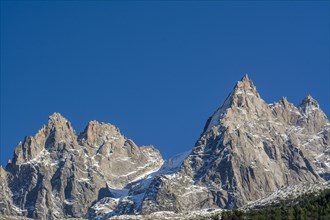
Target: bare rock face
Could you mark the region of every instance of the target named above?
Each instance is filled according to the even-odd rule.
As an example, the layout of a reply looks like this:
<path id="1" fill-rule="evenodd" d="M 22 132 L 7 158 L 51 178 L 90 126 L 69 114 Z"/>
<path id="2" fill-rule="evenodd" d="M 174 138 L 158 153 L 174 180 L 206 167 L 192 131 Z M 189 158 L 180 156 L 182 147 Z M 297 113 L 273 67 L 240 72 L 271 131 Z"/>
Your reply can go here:
<path id="1" fill-rule="evenodd" d="M 192 171 L 192 175 L 196 183 L 211 187 L 214 193 L 224 190 L 231 192 L 230 196 L 217 196 L 214 200 L 227 200 L 225 208 L 232 208 L 241 206 L 247 202 L 255 200 L 272 192 L 283 186 L 294 184 L 303 181 L 319 181 L 320 179 L 313 163 L 306 158 L 307 154 L 301 147 L 297 133 L 292 131 L 290 125 L 294 123 L 295 119 L 295 110 L 292 104 L 288 103 L 286 99 L 282 100 L 283 109 L 277 111 L 282 113 L 279 119 L 275 116 L 272 109 L 261 99 L 254 86 L 251 80 L 245 77 L 236 85 L 232 94 L 227 98 L 226 105 L 221 107 L 213 116 L 209 124 L 199 140 L 198 140 L 193 153 L 184 164 L 186 170 Z M 224 112 L 224 116 L 219 116 L 222 112 Z"/>
<path id="2" fill-rule="evenodd" d="M 15 150 L 13 162 L 8 164 L 6 168 L 8 173 L 8 184 L 12 197 L 13 205 L 17 206 L 18 214 L 36 219 L 56 219 L 72 217 L 84 217 L 93 203 L 107 196 L 111 196 L 110 188 L 122 187 L 138 177 L 155 170 L 159 169 L 163 162 L 159 151 L 151 147 L 137 147 L 133 141 L 127 139 L 119 133 L 119 129 L 110 124 L 99 123 L 95 121 L 90 122 L 83 133 L 77 137 L 70 123 L 58 113 L 54 113 L 49 119 L 47 124 L 33 137 L 26 137 L 24 142 L 18 144 Z M 8 198 L 8 194 L 0 196 Z M 10 198 L 3 201 L 11 202 Z"/>
<path id="3" fill-rule="evenodd" d="M 19 215 L 37 219 L 58 219 L 73 218 L 106 219 L 117 215 L 148 214 L 160 211 L 169 211 L 177 213 L 213 208 L 233 209 L 268 196 L 280 189 L 289 189 L 293 186 L 301 184 L 318 184 L 330 179 L 330 123 L 318 104 L 312 97 L 308 95 L 297 108 L 284 97 L 279 101 L 269 105 L 263 101 L 252 81 L 245 75 L 236 85 L 224 102 L 207 121 L 200 137 L 191 151 L 177 155 L 167 161 L 163 160 L 158 150 L 151 146 L 138 147 L 132 140 L 126 139 L 114 125 L 93 121 L 89 122 L 84 131 L 77 136 L 70 123 L 58 113 L 51 115 L 47 124 L 33 137 L 26 137 L 24 141 L 17 145 L 12 162 L 8 163 L 6 170 L 0 169 L 0 215 Z"/>
<path id="4" fill-rule="evenodd" d="M 316 100 L 314 100 L 309 94 L 302 102 L 298 107 L 299 110 L 301 114 L 301 116 L 298 121 L 297 124 L 298 125 L 305 128 L 306 129 L 310 132 L 313 133 L 319 132 L 328 122 L 328 121 L 326 116 L 320 108 L 319 105 Z"/>
<path id="5" fill-rule="evenodd" d="M 13 209 L 11 197 L 11 192 L 8 187 L 7 178 L 7 174 L 5 170 L 0 166 L 0 215 L 12 215 L 16 214 Z"/>
<path id="6" fill-rule="evenodd" d="M 285 98 L 278 102 L 271 105 L 266 104 L 261 98 L 251 80 L 246 75 L 236 85 L 223 104 L 209 119 L 206 124 L 203 132 L 189 156 L 185 159 L 179 171 L 174 174 L 155 178 L 142 203 L 141 213 L 150 213 L 161 210 L 168 210 L 178 212 L 218 207 L 229 209 L 240 207 L 248 202 L 256 200 L 266 196 L 285 186 L 293 185 L 303 182 L 321 182 L 329 176 L 329 122 L 315 100 L 308 96 L 297 108 Z"/>
<path id="7" fill-rule="evenodd" d="M 72 187 L 75 180 L 74 176 L 80 173 L 73 174 L 75 169 L 81 165 L 73 162 L 79 158 L 79 151 L 76 149 L 78 145 L 76 139 L 75 133 L 68 121 L 59 114 L 56 113 L 49 117 L 48 123 L 33 137 L 26 137 L 23 143 L 19 143 L 15 150 L 13 162 L 7 165 L 6 169 L 9 173 L 8 185 L 13 193 L 13 202 L 20 210 L 21 214 L 29 217 L 42 219 L 46 218 L 50 219 L 59 217 L 65 214 L 71 215 L 75 210 L 74 205 L 68 205 L 72 199 Z"/>
<path id="8" fill-rule="evenodd" d="M 125 185 L 148 172 L 154 171 L 160 167 L 163 163 L 163 160 L 158 150 L 151 146 L 142 146 L 140 149 L 132 140 L 128 139 L 121 135 L 119 129 L 110 124 L 99 123 L 95 121 L 91 121 L 88 125 L 83 133 L 80 134 L 78 138 L 79 144 L 84 147 L 88 155 L 92 156 L 94 166 L 99 167 L 99 170 L 110 171 L 103 174 L 108 183 L 108 186 L 114 188 L 123 188 Z"/>

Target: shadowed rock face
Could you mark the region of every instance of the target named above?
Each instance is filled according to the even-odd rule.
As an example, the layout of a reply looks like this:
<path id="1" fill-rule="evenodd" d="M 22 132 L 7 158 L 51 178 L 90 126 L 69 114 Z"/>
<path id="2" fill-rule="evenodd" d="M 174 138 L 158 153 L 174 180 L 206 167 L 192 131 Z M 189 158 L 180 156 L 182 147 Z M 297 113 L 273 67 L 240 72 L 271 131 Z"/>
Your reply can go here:
<path id="1" fill-rule="evenodd" d="M 191 151 L 175 156 L 164 163 L 159 151 L 151 146 L 138 147 L 133 141 L 123 136 L 114 125 L 90 121 L 84 131 L 77 136 L 70 123 L 57 112 L 50 116 L 47 124 L 33 137 L 26 137 L 24 141 L 17 145 L 12 162 L 8 163 L 6 170 L 0 169 L 0 214 L 21 215 L 41 219 L 58 219 L 71 217 L 106 218 L 116 215 L 127 214 L 146 214 L 158 211 L 170 211 L 179 212 L 211 208 L 235 208 L 266 196 L 283 187 L 307 182 L 318 183 L 330 178 L 330 124 L 319 105 L 311 96 L 307 96 L 297 108 L 284 97 L 280 101 L 269 105 L 262 100 L 253 82 L 245 75 L 236 85 L 224 102 L 207 121 L 202 133 Z"/>

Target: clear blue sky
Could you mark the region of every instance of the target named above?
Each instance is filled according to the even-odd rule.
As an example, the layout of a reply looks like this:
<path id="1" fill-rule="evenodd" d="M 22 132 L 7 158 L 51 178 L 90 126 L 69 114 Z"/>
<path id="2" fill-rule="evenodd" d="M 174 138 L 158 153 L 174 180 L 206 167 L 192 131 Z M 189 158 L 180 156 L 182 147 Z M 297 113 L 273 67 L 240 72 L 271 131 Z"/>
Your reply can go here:
<path id="1" fill-rule="evenodd" d="M 270 103 L 285 96 L 296 105 L 309 93 L 314 97 L 329 117 L 329 1 L 295 1 L 221 2 L 211 1 L 207 2 L 165 1 L 158 2 L 96 1 L 35 1 L 31 2 L 1 1 L 1 165 L 12 157 L 15 145 L 27 135 L 34 135 L 54 112 L 59 112 L 71 121 L 77 133 L 81 132 L 89 120 L 109 122 L 119 127 L 123 134 L 132 139 L 139 145 L 155 145 L 166 158 L 177 153 L 191 149 L 202 130 L 206 120 L 224 100 L 236 82 L 247 72 L 252 79 L 263 99 Z"/>

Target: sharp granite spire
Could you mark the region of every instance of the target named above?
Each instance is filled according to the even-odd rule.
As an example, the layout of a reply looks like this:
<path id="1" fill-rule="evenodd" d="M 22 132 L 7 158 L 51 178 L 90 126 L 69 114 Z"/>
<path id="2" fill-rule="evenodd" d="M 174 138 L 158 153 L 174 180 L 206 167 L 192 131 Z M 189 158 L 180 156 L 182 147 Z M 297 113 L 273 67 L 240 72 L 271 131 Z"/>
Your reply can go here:
<path id="1" fill-rule="evenodd" d="M 205 131 L 210 129 L 215 126 L 221 124 L 221 120 L 229 114 L 228 117 L 234 117 L 231 115 L 235 114 L 236 116 L 244 114 L 252 114 L 254 115 L 256 111 L 258 116 L 263 113 L 265 109 L 269 109 L 268 105 L 262 100 L 256 88 L 251 79 L 250 80 L 247 74 L 242 77 L 242 79 L 237 82 L 231 93 L 229 94 L 224 103 L 209 119 L 205 127 Z"/>
<path id="2" fill-rule="evenodd" d="M 319 109 L 319 105 L 317 101 L 310 95 L 307 96 L 303 99 L 301 104 L 298 107 L 302 109 L 304 111 L 306 111 L 308 107 L 315 108 Z"/>

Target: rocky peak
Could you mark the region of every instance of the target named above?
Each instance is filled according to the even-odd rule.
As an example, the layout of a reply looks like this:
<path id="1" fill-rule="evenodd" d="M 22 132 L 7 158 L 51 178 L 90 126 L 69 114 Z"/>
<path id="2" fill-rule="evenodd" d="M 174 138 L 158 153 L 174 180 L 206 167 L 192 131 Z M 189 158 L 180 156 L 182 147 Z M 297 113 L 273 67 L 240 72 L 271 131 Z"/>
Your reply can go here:
<path id="1" fill-rule="evenodd" d="M 307 114 L 311 112 L 312 111 L 319 109 L 319 105 L 317 101 L 310 95 L 308 95 L 308 96 L 304 98 L 302 102 L 298 107 L 302 112 Z"/>
<path id="2" fill-rule="evenodd" d="M 282 186 L 298 183 L 304 181 L 316 182 L 321 180 L 311 159 L 309 161 L 309 153 L 302 147 L 307 145 L 298 132 L 306 132 L 301 127 L 307 128 L 312 135 L 307 138 L 313 137 L 327 121 L 319 114 L 313 114 L 307 120 L 303 120 L 300 128 L 296 127 L 296 123 L 302 115 L 295 106 L 284 97 L 277 103 L 270 108 L 261 98 L 249 77 L 245 76 L 236 85 L 222 107 L 218 109 L 208 122 L 208 128 L 197 141 L 193 151 L 184 162 L 180 171 L 191 176 L 196 184 L 214 189 L 218 192 L 228 191 L 228 196 L 220 192 L 214 199 L 220 207 L 231 208 L 259 198 L 277 190 Z M 305 103 L 311 103 L 306 106 L 317 107 L 312 99 L 308 98 Z M 325 144 L 321 142 L 319 156 Z"/>
<path id="3" fill-rule="evenodd" d="M 53 114 L 49 116 L 48 120 L 48 124 L 51 125 L 64 124 L 68 122 L 68 120 L 63 117 L 60 113 L 54 112 Z"/>
<path id="4" fill-rule="evenodd" d="M 75 148 L 78 146 L 75 132 L 71 125 L 72 124 L 59 113 L 55 113 L 48 117 L 48 122 L 33 136 L 29 136 L 25 137 L 23 142 L 19 142 L 15 149 L 13 161 L 12 165 L 17 165 L 23 163 L 25 163 L 38 157 L 41 152 L 45 153 L 44 149 L 49 152 L 67 150 L 71 148 Z"/>
<path id="5" fill-rule="evenodd" d="M 90 121 L 82 133 L 79 134 L 78 139 L 78 143 L 83 147 L 85 151 L 97 166 L 100 169 L 105 170 L 112 169 L 112 172 L 104 172 L 104 176 L 108 182 L 109 186 L 117 188 L 119 187 L 123 187 L 137 177 L 144 174 L 144 173 L 159 169 L 163 162 L 162 158 L 159 151 L 152 147 L 138 147 L 133 140 L 129 139 L 122 135 L 117 127 L 109 123 L 102 123 L 95 121 Z"/>
<path id="6" fill-rule="evenodd" d="M 158 150 L 152 147 L 139 147 L 131 140 L 124 137 L 114 125 L 94 121 L 90 121 L 83 132 L 77 137 L 69 121 L 58 113 L 54 113 L 49 118 L 47 123 L 39 130 L 35 136 L 26 137 L 24 141 L 19 143 L 15 150 L 13 162 L 8 164 L 5 172 L 0 167 L 0 201 L 11 201 L 9 194 L 3 188 L 5 187 L 16 193 L 12 200 L 14 204 L 22 210 L 22 214 L 35 219 L 65 219 L 72 216 L 81 217 L 85 216 L 90 206 L 99 199 L 109 196 L 114 196 L 109 188 L 121 189 L 131 182 L 157 170 L 162 166 L 163 160 Z M 3 176 L 7 173 L 8 184 L 1 186 Z M 12 205 L 0 206 L 0 214 L 4 208 L 10 207 Z M 123 192 L 128 191 L 123 188 Z"/>
<path id="7" fill-rule="evenodd" d="M 45 125 L 43 127 L 38 133 L 38 134 L 44 132 L 46 133 L 46 136 L 49 135 L 54 132 L 55 133 L 59 133 L 64 136 L 67 137 L 71 136 L 71 138 L 76 137 L 75 132 L 70 122 L 59 113 L 54 112 L 48 119 L 48 123 Z"/>
<path id="8" fill-rule="evenodd" d="M 82 133 L 80 133 L 78 137 L 78 141 L 82 144 L 87 143 L 87 145 L 94 148 L 95 147 L 99 146 L 103 143 L 108 141 L 117 139 L 120 136 L 122 136 L 119 129 L 113 125 L 109 123 L 101 123 L 97 121 L 93 120 L 94 121 L 90 121 Z"/>
<path id="9" fill-rule="evenodd" d="M 329 175 L 328 163 L 329 153 L 329 127 L 328 120 L 314 99 L 307 97 L 298 109 L 284 97 L 269 107 L 261 98 L 251 80 L 245 75 L 235 86 L 221 107 L 210 117 L 202 134 L 191 151 L 177 156 L 164 163 L 159 151 L 151 146 L 138 147 L 132 140 L 128 139 L 113 125 L 94 121 L 90 121 L 83 132 L 77 138 L 71 124 L 57 112 L 50 116 L 47 124 L 33 137 L 28 137 L 16 147 L 14 161 L 4 171 L 0 166 L 0 213 L 9 214 L 13 213 L 11 207 L 21 215 L 36 219 L 61 219 L 74 218 L 107 219 L 115 215 L 169 211 L 182 212 L 214 208 L 235 208 L 262 197 L 267 196 L 283 187 L 298 184 L 302 182 L 321 182 L 321 176 Z"/>
<path id="10" fill-rule="evenodd" d="M 288 101 L 287 97 L 282 96 L 281 100 L 280 101 L 281 105 L 282 103 L 284 107 L 287 108 L 292 106 L 292 104 Z"/>
<path id="11" fill-rule="evenodd" d="M 290 103 L 286 97 L 282 97 L 280 101 L 276 102 L 273 102 L 275 103 L 271 105 L 272 112 L 274 117 L 279 120 L 287 124 L 294 125 L 296 125 L 298 119 L 301 115 L 296 106 L 293 105 L 295 104 Z"/>
<path id="12" fill-rule="evenodd" d="M 275 107 L 278 108 L 282 108 L 283 111 L 298 111 L 297 107 L 292 103 L 288 101 L 287 97 L 282 96 L 281 100 L 280 100 L 277 102 L 275 102 Z"/>
<path id="13" fill-rule="evenodd" d="M 240 81 L 238 81 L 233 90 L 232 94 L 233 96 L 242 95 L 254 95 L 258 97 L 260 97 L 260 95 L 258 93 L 256 88 L 253 83 L 251 79 L 250 80 L 247 74 L 245 74 Z"/>
<path id="14" fill-rule="evenodd" d="M 262 100 L 257 90 L 252 81 L 252 80 L 249 79 L 247 75 L 246 75 L 239 81 L 238 81 L 233 90 L 230 96 L 229 107 L 232 110 L 231 113 L 237 116 L 241 116 L 245 114 L 247 114 L 253 116 L 257 116 L 259 117 L 264 110 L 268 109 L 268 105 Z M 229 116 L 233 117 L 231 114 Z"/>
<path id="15" fill-rule="evenodd" d="M 317 101 L 310 95 L 307 96 L 307 97 L 303 99 L 302 103 L 298 106 L 298 108 L 301 114 L 301 116 L 298 121 L 297 124 L 302 127 L 305 127 L 308 131 L 313 132 L 317 132 L 325 126 L 329 122 L 325 113 L 321 110 L 319 105 Z"/>
<path id="16" fill-rule="evenodd" d="M 204 132 L 209 130 L 213 127 L 221 124 L 222 119 L 226 118 L 239 118 L 243 117 L 244 118 L 250 115 L 250 118 L 259 117 L 264 114 L 269 115 L 269 107 L 261 98 L 256 88 L 253 83 L 249 78 L 247 74 L 242 77 L 242 79 L 237 82 L 231 93 L 229 94 L 224 103 L 209 119 L 205 127 Z"/>

